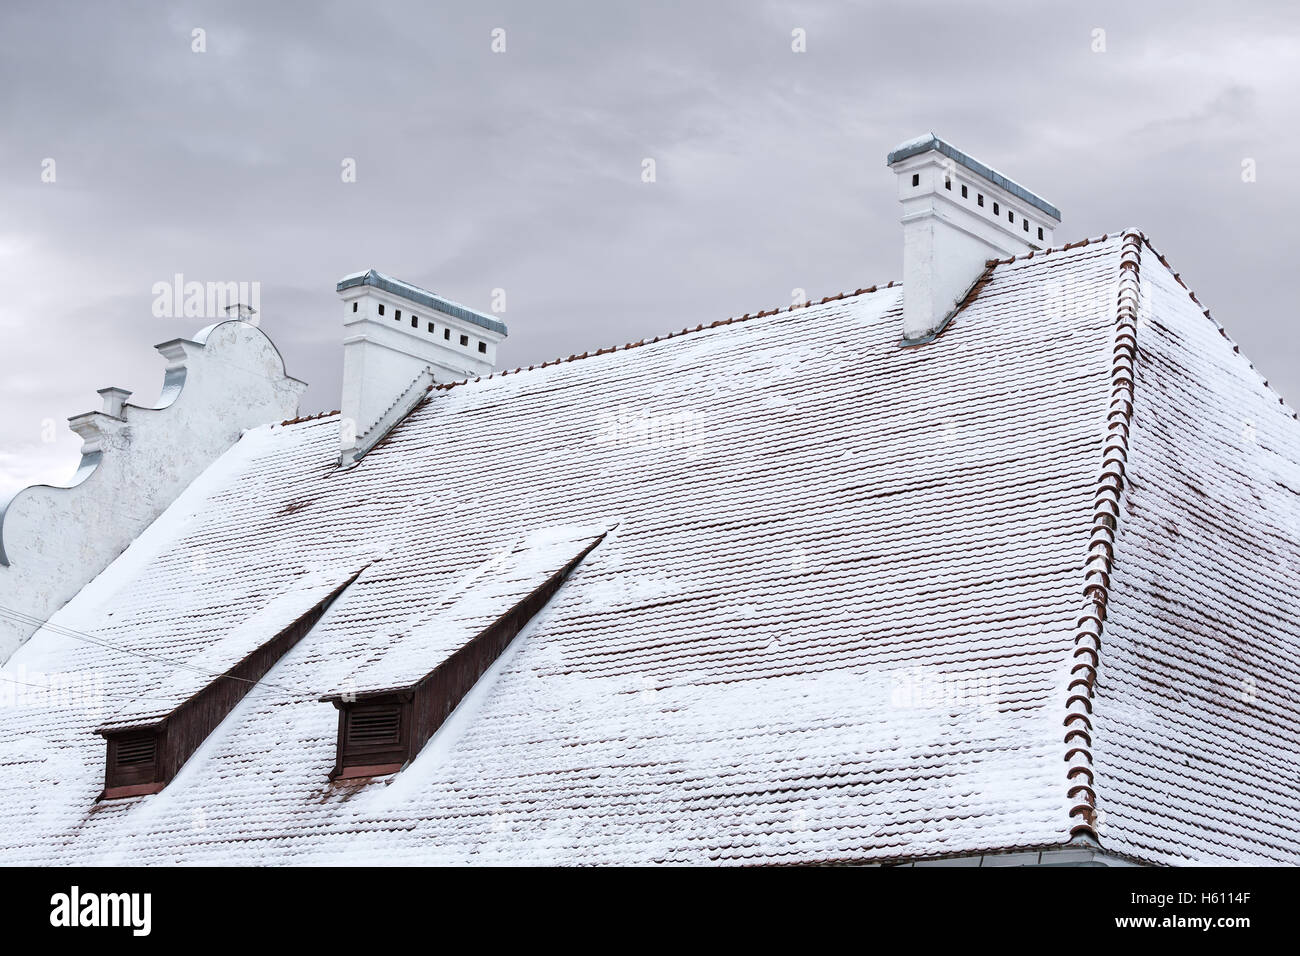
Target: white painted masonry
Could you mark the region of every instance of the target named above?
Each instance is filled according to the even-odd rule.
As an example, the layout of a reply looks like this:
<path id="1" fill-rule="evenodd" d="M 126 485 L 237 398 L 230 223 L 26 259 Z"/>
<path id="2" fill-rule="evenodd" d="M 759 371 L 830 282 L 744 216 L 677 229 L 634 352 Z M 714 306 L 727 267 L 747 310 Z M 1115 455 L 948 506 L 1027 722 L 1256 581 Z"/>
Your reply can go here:
<path id="1" fill-rule="evenodd" d="M 368 445 L 366 439 L 428 369 L 437 383 L 455 382 L 491 374 L 495 367 L 497 344 L 506 337 L 506 326 L 498 320 L 370 269 L 341 279 L 336 288 L 345 305 L 344 367 L 341 404 L 341 450 L 344 463 L 360 456 Z"/>
<path id="2" fill-rule="evenodd" d="M 889 154 L 887 164 L 896 173 L 904 234 L 903 273 L 904 303 L 904 341 L 918 343 L 942 328 L 957 304 L 983 272 L 989 259 L 1016 256 L 1052 245 L 1053 231 L 1061 222 L 1058 209 L 932 134 L 902 144 Z"/>
<path id="3" fill-rule="evenodd" d="M 130 393 L 118 388 L 100 389 L 104 409 L 71 417 L 69 426 L 83 438 L 82 463 L 66 487 L 32 486 L 0 504 L 0 663 L 4 662 L 51 615 L 76 594 L 128 546 L 172 502 L 181 491 L 250 428 L 295 416 L 305 384 L 287 375 L 281 355 L 264 333 L 244 321 L 223 321 L 201 330 L 193 340 L 177 339 L 156 346 L 168 363 L 158 405 L 147 407 L 126 403 Z M 14 619 L 12 612 L 37 620 L 36 624 Z"/>

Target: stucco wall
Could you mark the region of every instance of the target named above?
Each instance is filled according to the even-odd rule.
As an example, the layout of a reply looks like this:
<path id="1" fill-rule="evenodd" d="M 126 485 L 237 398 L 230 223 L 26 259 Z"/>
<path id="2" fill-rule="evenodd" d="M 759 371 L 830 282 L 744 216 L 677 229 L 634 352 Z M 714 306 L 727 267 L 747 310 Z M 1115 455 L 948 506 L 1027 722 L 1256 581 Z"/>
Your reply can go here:
<path id="1" fill-rule="evenodd" d="M 242 321 L 227 321 L 206 328 L 191 340 L 178 339 L 156 347 L 168 362 L 163 390 L 156 407 L 124 406 L 121 418 L 98 412 L 73 418 L 73 426 L 84 439 L 82 464 L 67 487 L 32 486 L 0 505 L 0 664 L 40 626 L 16 619 L 14 612 L 44 621 L 119 555 L 208 465 L 240 438 L 245 429 L 295 416 L 305 384 L 286 375 L 280 353 L 262 331 Z"/>

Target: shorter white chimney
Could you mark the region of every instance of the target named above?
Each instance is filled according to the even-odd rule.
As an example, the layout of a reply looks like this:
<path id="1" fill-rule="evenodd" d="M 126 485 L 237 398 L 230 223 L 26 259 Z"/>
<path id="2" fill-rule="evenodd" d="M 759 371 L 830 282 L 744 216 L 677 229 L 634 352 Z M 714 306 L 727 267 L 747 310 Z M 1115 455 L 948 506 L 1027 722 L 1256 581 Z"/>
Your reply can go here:
<path id="1" fill-rule="evenodd" d="M 982 274 L 989 259 L 1018 255 L 1050 246 L 1061 217 L 1058 208 L 930 133 L 899 146 L 888 155 L 887 164 L 896 173 L 900 200 L 903 206 L 904 251 L 903 275 L 904 345 L 917 345 L 931 340 L 950 320 L 957 305 Z"/>
<path id="2" fill-rule="evenodd" d="M 344 304 L 344 365 L 341 405 L 343 462 L 357 460 L 373 442 L 378 426 L 390 420 L 395 406 L 407 404 L 408 395 L 432 382 L 447 383 L 491 374 L 495 366 L 497 345 L 508 335 L 504 322 L 378 272 L 371 270 L 343 277 L 336 288 Z"/>

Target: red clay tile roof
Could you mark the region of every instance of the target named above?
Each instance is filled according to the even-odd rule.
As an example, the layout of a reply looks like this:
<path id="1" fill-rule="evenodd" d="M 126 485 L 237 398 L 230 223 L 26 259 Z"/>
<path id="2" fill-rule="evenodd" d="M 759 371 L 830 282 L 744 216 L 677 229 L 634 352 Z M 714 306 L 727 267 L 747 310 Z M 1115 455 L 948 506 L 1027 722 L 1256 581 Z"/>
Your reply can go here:
<path id="1" fill-rule="evenodd" d="M 943 336 L 922 348 L 900 349 L 901 287 L 839 298 L 437 391 L 355 469 L 335 472 L 338 420 L 325 418 L 253 431 L 207 473 L 125 555 L 15 655 L 5 669 L 103 676 L 103 707 L 39 703 L 7 710 L 0 732 L 0 858 L 8 862 L 765 862 L 887 861 L 1064 844 L 1083 828 L 1111 851 L 1142 861 L 1300 862 L 1294 782 L 1300 769 L 1291 678 L 1298 673 L 1296 567 L 1300 565 L 1300 428 L 1134 232 L 997 263 Z M 413 764 L 385 781 L 331 784 L 337 715 L 319 699 L 377 660 L 394 661 L 422 644 L 407 640 L 488 557 L 533 531 L 577 524 L 615 526 Z M 204 652 L 310 573 L 369 562 L 367 570 L 158 795 L 97 805 L 103 758 L 97 722 Z"/>

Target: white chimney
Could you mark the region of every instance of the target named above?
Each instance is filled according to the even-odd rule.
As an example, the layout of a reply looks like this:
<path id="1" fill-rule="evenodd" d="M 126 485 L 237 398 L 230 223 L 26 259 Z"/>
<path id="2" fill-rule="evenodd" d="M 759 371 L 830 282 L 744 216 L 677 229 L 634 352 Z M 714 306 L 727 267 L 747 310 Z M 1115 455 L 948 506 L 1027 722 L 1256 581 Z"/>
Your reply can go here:
<path id="1" fill-rule="evenodd" d="M 887 163 L 897 176 L 900 201 L 903 205 L 904 253 L 903 273 L 904 345 L 915 345 L 930 341 L 951 319 L 956 306 L 982 274 L 988 259 L 1018 255 L 1050 246 L 1061 212 L 1048 202 L 930 133 L 899 146 L 888 155 Z"/>
<path id="2" fill-rule="evenodd" d="M 419 383 L 421 393 L 428 382 L 447 383 L 490 374 L 494 370 L 497 346 L 508 334 L 504 322 L 373 270 L 346 276 L 336 285 L 345 307 L 344 367 L 341 404 L 343 460 L 357 459 L 373 442 L 376 429 Z"/>

